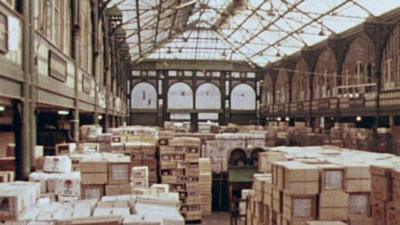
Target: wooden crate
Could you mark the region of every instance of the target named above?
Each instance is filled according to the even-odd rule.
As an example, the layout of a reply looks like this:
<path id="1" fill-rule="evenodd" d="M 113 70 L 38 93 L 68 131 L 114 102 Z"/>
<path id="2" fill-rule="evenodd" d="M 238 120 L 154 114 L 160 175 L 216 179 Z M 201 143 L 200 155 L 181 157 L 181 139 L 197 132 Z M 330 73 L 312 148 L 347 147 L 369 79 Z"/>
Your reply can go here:
<path id="1" fill-rule="evenodd" d="M 298 221 L 304 221 L 315 220 L 317 217 L 317 195 L 292 195 L 284 193 L 283 196 L 283 210 L 282 215 L 284 219 L 291 222 Z"/>
<path id="2" fill-rule="evenodd" d="M 100 184 L 102 185 L 81 185 L 81 198 L 84 199 L 96 199 L 100 200 L 103 195 L 104 197 L 105 193 L 105 189 L 104 185 Z"/>
<path id="3" fill-rule="evenodd" d="M 349 198 L 349 194 L 342 191 L 326 191 L 321 193 L 319 197 L 319 219 L 324 220 L 330 220 L 335 221 L 335 220 L 339 221 L 343 221 L 347 220 L 349 211 L 348 206 Z"/>

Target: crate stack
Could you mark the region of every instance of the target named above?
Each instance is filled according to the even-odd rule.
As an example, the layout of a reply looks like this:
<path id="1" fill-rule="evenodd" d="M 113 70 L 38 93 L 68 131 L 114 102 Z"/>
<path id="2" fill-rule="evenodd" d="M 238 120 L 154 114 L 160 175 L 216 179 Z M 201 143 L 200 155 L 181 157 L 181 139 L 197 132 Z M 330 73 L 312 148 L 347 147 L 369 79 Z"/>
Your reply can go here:
<path id="1" fill-rule="evenodd" d="M 265 195 L 264 192 L 270 192 L 272 185 L 272 178 L 271 174 L 255 174 L 254 177 L 253 187 L 252 191 L 253 195 L 252 201 L 250 203 L 252 210 L 253 208 L 252 217 L 252 224 L 269 225 L 270 223 L 270 216 L 271 198 L 264 198 Z"/>
<path id="2" fill-rule="evenodd" d="M 398 165 L 387 163 L 388 164 L 383 164 L 371 166 L 370 170 L 372 175 L 372 191 L 371 195 L 372 201 L 372 215 L 377 225 L 391 225 L 400 224 L 400 170 Z"/>
<path id="3" fill-rule="evenodd" d="M 289 225 L 305 224 L 306 221 L 315 220 L 317 219 L 317 203 L 319 191 L 319 171 L 317 166 L 294 161 L 288 161 L 286 162 L 276 162 L 272 164 L 272 211 L 271 216 L 272 222 L 277 221 L 277 222 L 281 221 L 281 224 L 291 224 Z"/>
<path id="4" fill-rule="evenodd" d="M 132 193 L 138 188 L 148 188 L 149 186 L 149 170 L 147 166 L 143 166 L 139 167 L 132 167 L 131 177 L 131 181 L 130 185 L 132 189 Z"/>
<path id="5" fill-rule="evenodd" d="M 81 173 L 77 171 L 72 171 L 72 164 L 71 159 L 67 156 L 45 156 L 44 162 L 43 171 L 34 172 L 30 174 L 29 179 L 32 182 L 36 182 L 40 183 L 40 190 L 42 194 L 51 198 L 52 199 L 62 201 L 67 201 L 79 199 L 81 195 L 80 187 L 81 185 Z"/>
<path id="6" fill-rule="evenodd" d="M 101 199 L 101 197 L 105 195 L 105 186 L 108 182 L 108 164 L 107 160 L 99 156 L 97 157 L 87 157 L 83 158 L 80 162 L 80 167 L 79 167 L 82 177 L 81 191 L 82 195 L 82 199 Z"/>
<path id="7" fill-rule="evenodd" d="M 129 156 L 126 156 L 114 154 L 110 154 L 107 158 L 108 164 L 108 183 L 105 187 L 105 194 L 109 196 L 112 195 L 117 195 L 130 194 L 130 188 L 131 168 L 132 168 L 131 164 L 131 160 Z"/>
<path id="8" fill-rule="evenodd" d="M 202 219 L 201 203 L 199 181 L 199 177 L 200 139 L 196 138 L 187 138 L 184 137 L 180 138 L 169 139 L 169 146 L 160 146 L 160 171 L 162 183 L 170 184 L 172 192 L 178 192 L 180 196 L 181 206 L 180 210 L 186 221 L 198 221 Z"/>
<path id="9" fill-rule="evenodd" d="M 154 184 L 158 182 L 157 169 L 158 168 L 157 157 L 156 152 L 157 154 L 157 147 L 153 142 L 152 144 L 144 142 L 127 142 L 125 145 L 125 153 L 130 155 L 133 167 L 140 167 L 144 166 L 148 167 L 149 171 L 148 175 L 149 177 L 149 182 L 150 184 Z"/>
<path id="10" fill-rule="evenodd" d="M 0 221 L 8 221 L 13 220 L 15 221 L 21 218 L 27 210 L 33 207 L 36 203 L 37 199 L 39 199 L 41 195 L 41 184 L 37 182 L 15 182 L 11 183 L 0 183 L 0 200 L 1 198 L 0 207 Z"/>
<path id="11" fill-rule="evenodd" d="M 329 147 L 285 147 L 273 148 L 270 154 L 282 153 L 288 161 L 269 161 L 265 156 L 260 167 L 267 171 L 272 170 L 272 187 L 269 188 L 268 182 L 262 182 L 262 178 L 255 176 L 252 201 L 257 203 L 259 190 L 263 189 L 263 204 L 270 207 L 264 207 L 264 217 L 257 216 L 261 210 L 256 203 L 250 206 L 253 210 L 250 214 L 253 225 L 258 224 L 267 225 L 272 224 L 283 225 L 304 225 L 311 221 L 339 221 L 354 225 L 400 225 L 400 210 L 399 206 L 400 196 L 400 157 L 388 154 L 383 155 L 374 153 Z M 263 153 L 266 157 L 269 153 Z M 267 216 L 271 220 L 265 219 Z"/>
<path id="12" fill-rule="evenodd" d="M 82 181 L 81 190 L 83 199 L 99 199 L 105 195 L 109 196 L 112 195 L 131 194 L 130 183 L 131 164 L 130 157 L 120 154 L 100 153 L 102 154 L 78 155 L 79 156 L 73 155 L 72 158 L 79 158 L 79 166 L 75 168 L 79 169 L 82 175 Z"/>
<path id="13" fill-rule="evenodd" d="M 210 215 L 212 212 L 212 179 L 211 166 L 211 162 L 209 158 L 200 158 L 199 161 L 199 171 L 200 169 L 199 180 L 200 193 L 201 201 L 201 207 L 202 215 L 205 216 Z"/>

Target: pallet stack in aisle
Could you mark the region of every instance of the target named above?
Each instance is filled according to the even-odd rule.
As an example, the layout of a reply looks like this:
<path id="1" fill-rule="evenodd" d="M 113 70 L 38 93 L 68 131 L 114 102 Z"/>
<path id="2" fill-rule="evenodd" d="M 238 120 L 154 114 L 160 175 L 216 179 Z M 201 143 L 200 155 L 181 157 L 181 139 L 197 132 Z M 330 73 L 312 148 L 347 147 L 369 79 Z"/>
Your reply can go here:
<path id="1" fill-rule="evenodd" d="M 264 207 L 264 217 L 257 216 L 263 210 L 254 203 L 259 201 L 259 192 L 262 179 L 256 175 L 254 180 L 252 202 L 250 206 L 253 210 L 250 214 L 253 225 L 258 224 L 267 225 L 271 224 L 284 225 L 306 225 L 310 221 L 319 221 L 341 221 L 353 225 L 394 225 L 400 224 L 400 212 L 399 208 L 400 194 L 400 157 L 388 154 L 381 154 L 330 147 L 283 147 L 273 148 L 271 154 L 282 153 L 284 161 L 274 161 L 264 160 L 264 165 L 260 165 L 262 169 L 272 170 L 272 187 L 268 188 L 268 182 L 263 182 L 263 205 L 271 205 L 269 211 Z M 262 220 L 270 216 L 271 220 Z M 265 173 L 261 177 L 269 174 Z"/>
<path id="2" fill-rule="evenodd" d="M 372 215 L 377 225 L 391 225 L 400 224 L 400 171 L 399 166 L 391 163 L 386 163 L 388 164 L 383 164 L 371 166 L 370 170 L 372 177 L 372 190 L 371 194 L 372 204 Z"/>
<path id="3" fill-rule="evenodd" d="M 199 161 L 199 171 L 200 169 L 199 180 L 200 193 L 201 201 L 201 208 L 202 214 L 203 216 L 210 215 L 212 212 L 212 179 L 211 166 L 211 162 L 209 158 L 200 158 Z"/>
<path id="4" fill-rule="evenodd" d="M 186 221 L 198 221 L 202 219 L 200 191 L 199 184 L 199 177 L 200 139 L 196 138 L 175 138 L 169 140 L 169 146 L 160 146 L 160 171 L 162 183 L 170 184 L 171 190 L 180 194 L 181 208 L 181 212 Z"/>
<path id="5" fill-rule="evenodd" d="M 108 182 L 108 164 L 107 160 L 99 156 L 97 157 L 89 157 L 83 158 L 80 162 L 80 167 L 79 169 L 81 173 L 82 177 L 82 183 L 81 187 L 82 199 L 101 199 L 101 197 L 105 195 L 105 186 Z"/>
<path id="6" fill-rule="evenodd" d="M 147 143 L 143 142 L 128 142 L 126 143 L 125 144 L 125 153 L 130 155 L 132 163 L 132 166 L 135 167 L 147 166 L 149 170 L 149 182 L 150 184 L 154 184 L 158 182 L 157 170 L 158 166 L 156 152 L 157 154 L 157 146 L 154 144 Z"/>

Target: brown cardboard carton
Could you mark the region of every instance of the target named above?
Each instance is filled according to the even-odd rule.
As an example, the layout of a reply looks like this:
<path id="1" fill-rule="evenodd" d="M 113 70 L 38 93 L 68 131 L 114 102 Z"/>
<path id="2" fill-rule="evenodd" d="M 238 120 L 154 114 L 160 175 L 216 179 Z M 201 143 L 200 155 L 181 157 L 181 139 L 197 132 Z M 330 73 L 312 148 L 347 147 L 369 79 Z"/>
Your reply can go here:
<path id="1" fill-rule="evenodd" d="M 400 223 L 400 207 L 395 202 L 391 202 L 387 204 L 386 215 L 386 217 L 387 225 L 399 225 Z"/>
<path id="2" fill-rule="evenodd" d="M 72 220 L 71 225 L 121 225 L 122 223 L 122 217 L 120 216 L 109 216 L 105 217 L 93 217 L 85 219 L 82 219 Z"/>
<path id="3" fill-rule="evenodd" d="M 366 217 L 370 216 L 370 193 L 350 193 L 349 196 L 349 216 L 357 217 Z"/>
<path id="4" fill-rule="evenodd" d="M 330 164 L 326 164 L 324 165 L 320 165 L 321 171 L 321 192 L 325 191 L 338 190 L 344 190 L 344 176 L 345 170 L 343 166 L 336 165 Z"/>
<path id="5" fill-rule="evenodd" d="M 108 162 L 104 159 L 91 160 L 87 160 L 83 159 L 80 163 L 80 169 L 81 173 L 107 173 L 108 171 Z"/>
<path id="6" fill-rule="evenodd" d="M 383 201 L 375 200 L 374 199 L 371 205 L 372 211 L 372 218 L 374 219 L 375 225 L 386 225 L 386 213 L 387 203 Z"/>
<path id="7" fill-rule="evenodd" d="M 287 220 L 292 222 L 295 221 L 304 221 L 315 220 L 317 215 L 316 212 L 318 211 L 316 210 L 317 204 L 317 196 L 311 195 L 291 195 L 284 193 L 283 196 L 283 218 Z"/>
<path id="8" fill-rule="evenodd" d="M 81 198 L 84 199 L 96 199 L 100 200 L 102 196 L 106 195 L 105 194 L 105 190 L 104 185 L 100 184 L 102 185 L 81 185 Z"/>
<path id="9" fill-rule="evenodd" d="M 81 184 L 85 185 L 90 184 L 99 184 L 99 185 L 103 184 L 107 184 L 108 182 L 108 177 L 107 173 L 82 173 L 81 176 Z"/>
<path id="10" fill-rule="evenodd" d="M 130 194 L 131 192 L 131 188 L 129 184 L 123 184 L 121 185 L 105 185 L 105 193 L 107 196 L 122 195 Z"/>
<path id="11" fill-rule="evenodd" d="M 319 205 L 319 218 L 322 220 L 334 220 L 342 221 L 347 220 L 348 216 L 348 212 L 349 194 L 346 193 L 342 191 L 325 191 L 320 194 Z"/>
<path id="12" fill-rule="evenodd" d="M 111 184 L 125 184 L 129 183 L 130 176 L 131 172 L 131 161 L 129 157 L 123 157 L 116 159 L 118 160 L 109 161 L 108 168 L 108 183 Z"/>

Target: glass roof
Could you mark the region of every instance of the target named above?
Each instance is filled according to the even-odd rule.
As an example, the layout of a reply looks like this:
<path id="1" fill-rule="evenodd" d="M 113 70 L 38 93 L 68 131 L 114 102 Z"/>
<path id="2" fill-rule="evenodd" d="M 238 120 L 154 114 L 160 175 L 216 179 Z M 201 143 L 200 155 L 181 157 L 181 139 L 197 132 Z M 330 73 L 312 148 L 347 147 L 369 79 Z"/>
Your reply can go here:
<path id="1" fill-rule="evenodd" d="M 366 18 L 379 16 L 400 6 L 400 0 L 111 0 L 109 7 L 116 6 L 123 11 L 123 27 L 127 32 L 127 41 L 130 47 L 130 53 L 133 60 L 137 62 L 146 59 L 234 60 L 246 61 L 251 64 L 263 66 L 280 59 L 286 55 L 291 55 L 306 46 L 310 46 L 324 40 L 331 34 L 337 34 L 363 23 Z"/>

